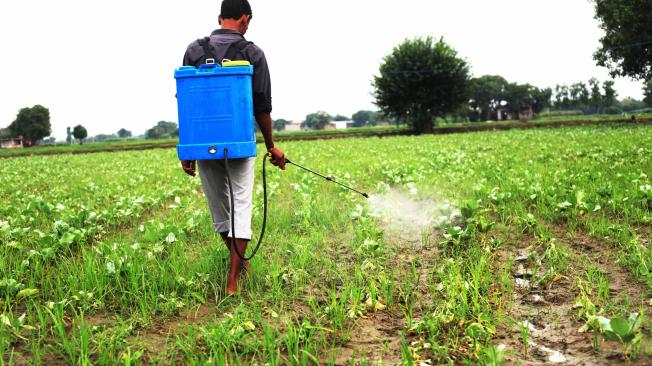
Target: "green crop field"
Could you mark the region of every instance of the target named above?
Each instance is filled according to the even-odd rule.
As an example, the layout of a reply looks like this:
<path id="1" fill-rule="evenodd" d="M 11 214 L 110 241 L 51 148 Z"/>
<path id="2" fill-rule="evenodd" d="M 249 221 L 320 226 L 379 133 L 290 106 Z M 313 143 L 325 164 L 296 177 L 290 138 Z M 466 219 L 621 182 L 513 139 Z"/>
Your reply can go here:
<path id="1" fill-rule="evenodd" d="M 570 364 L 603 365 L 618 363 L 651 364 L 651 322 L 647 319 L 652 299 L 652 126 L 613 125 L 446 135 L 285 142 L 280 145 L 290 159 L 333 176 L 371 194 L 369 201 L 289 165 L 286 172 L 268 168 L 269 214 L 267 237 L 236 297 L 224 297 L 228 250 L 215 234 L 199 180 L 183 174 L 173 149 L 53 156 L 24 157 L 2 160 L 0 175 L 0 365 L 166 364 L 255 365 L 373 364 L 434 365 Z M 262 223 L 262 183 L 258 171 L 254 201 L 254 233 Z"/>

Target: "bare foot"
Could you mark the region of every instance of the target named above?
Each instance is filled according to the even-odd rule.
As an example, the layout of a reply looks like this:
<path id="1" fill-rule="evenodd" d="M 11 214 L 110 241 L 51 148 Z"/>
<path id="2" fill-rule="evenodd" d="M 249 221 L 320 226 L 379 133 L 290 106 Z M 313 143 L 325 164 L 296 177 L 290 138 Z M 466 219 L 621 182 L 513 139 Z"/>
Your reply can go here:
<path id="1" fill-rule="evenodd" d="M 238 290 L 237 282 L 238 282 L 236 278 L 234 278 L 230 275 L 229 274 L 227 281 L 227 285 L 226 292 L 227 296 L 232 296 L 237 294 Z"/>
<path id="2" fill-rule="evenodd" d="M 250 262 L 247 261 L 242 264 L 241 270 L 236 276 L 228 275 L 227 282 L 227 287 L 226 292 L 228 296 L 232 296 L 238 293 L 238 282 L 250 272 L 251 268 Z"/>

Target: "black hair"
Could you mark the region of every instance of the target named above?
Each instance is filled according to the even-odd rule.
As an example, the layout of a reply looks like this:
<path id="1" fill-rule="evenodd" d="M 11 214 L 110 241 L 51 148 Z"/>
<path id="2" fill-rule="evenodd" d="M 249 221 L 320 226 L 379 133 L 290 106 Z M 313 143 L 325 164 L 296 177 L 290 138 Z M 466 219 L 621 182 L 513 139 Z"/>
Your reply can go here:
<path id="1" fill-rule="evenodd" d="M 252 12 L 250 4 L 248 0 L 223 0 L 221 7 L 221 14 L 220 14 L 223 19 L 240 19 L 244 15 L 252 15 Z"/>

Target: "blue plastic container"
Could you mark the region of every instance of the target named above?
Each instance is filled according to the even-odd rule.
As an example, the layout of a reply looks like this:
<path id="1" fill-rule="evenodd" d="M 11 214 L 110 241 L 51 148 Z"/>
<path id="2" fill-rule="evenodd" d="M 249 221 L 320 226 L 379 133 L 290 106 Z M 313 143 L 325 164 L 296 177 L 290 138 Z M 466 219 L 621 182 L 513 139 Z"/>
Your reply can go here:
<path id="1" fill-rule="evenodd" d="M 185 66 L 175 70 L 179 121 L 179 144 L 177 148 L 179 160 L 209 160 L 224 159 L 224 148 L 228 149 L 228 159 L 252 157 L 256 156 L 252 91 L 253 66 L 233 66 L 225 67 L 215 64 L 206 64 L 199 67 Z"/>

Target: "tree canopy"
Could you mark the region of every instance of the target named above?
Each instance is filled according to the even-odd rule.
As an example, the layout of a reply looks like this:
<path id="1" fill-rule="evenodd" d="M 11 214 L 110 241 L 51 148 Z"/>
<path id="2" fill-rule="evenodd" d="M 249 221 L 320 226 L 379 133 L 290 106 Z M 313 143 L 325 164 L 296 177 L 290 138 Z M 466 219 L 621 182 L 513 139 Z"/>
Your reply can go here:
<path id="1" fill-rule="evenodd" d="M 376 104 L 386 116 L 406 120 L 419 132 L 431 131 L 433 127 L 433 120 L 437 117 L 442 117 L 457 110 L 462 105 L 468 101 L 467 94 L 469 78 L 469 67 L 466 61 L 459 57 L 456 51 L 442 39 L 435 41 L 432 37 L 407 40 L 393 49 L 392 53 L 385 57 L 380 67 L 380 75 L 374 77 L 374 81 Z"/>
<path id="2" fill-rule="evenodd" d="M 357 127 L 374 124 L 378 121 L 378 112 L 366 110 L 361 110 L 353 114 L 352 118 L 354 127 Z"/>
<path id="3" fill-rule="evenodd" d="M 115 134 L 99 134 L 95 136 L 94 135 L 93 140 L 94 142 L 110 140 L 113 140 L 119 138 L 119 136 Z"/>
<path id="4" fill-rule="evenodd" d="M 347 121 L 351 119 L 349 117 L 338 114 L 334 117 L 333 116 L 333 121 L 341 122 L 342 121 Z"/>
<path id="5" fill-rule="evenodd" d="M 124 129 L 126 128 L 121 128 L 117 133 L 117 135 L 121 138 L 127 138 L 132 136 L 132 132 L 128 130 Z"/>
<path id="6" fill-rule="evenodd" d="M 284 130 L 286 125 L 290 123 L 290 122 L 284 119 L 277 119 L 272 122 L 272 128 L 278 131 L 280 131 Z"/>
<path id="7" fill-rule="evenodd" d="M 644 101 L 640 101 L 630 97 L 627 97 L 620 101 L 619 105 L 623 112 L 632 112 L 646 108 L 646 104 Z"/>
<path id="8" fill-rule="evenodd" d="M 319 112 L 312 113 L 306 116 L 306 118 L 303 123 L 307 128 L 318 130 L 323 129 L 328 123 L 332 121 L 332 117 L 327 113 L 323 111 L 317 111 Z"/>
<path id="9" fill-rule="evenodd" d="M 86 128 L 81 125 L 78 125 L 74 127 L 73 131 L 73 135 L 75 139 L 79 140 L 80 144 L 82 144 L 83 139 L 85 139 L 88 135 Z"/>
<path id="10" fill-rule="evenodd" d="M 51 133 L 50 113 L 48 109 L 40 105 L 36 105 L 30 108 L 22 108 L 18 113 L 16 119 L 12 122 L 8 129 L 13 137 L 23 136 L 26 140 L 36 142 L 50 135 Z"/>
<path id="11" fill-rule="evenodd" d="M 509 83 L 506 88 L 505 95 L 506 107 L 514 116 L 518 116 L 522 112 L 526 111 L 530 109 L 535 113 L 539 113 L 545 108 L 549 106 L 552 93 L 551 89 L 540 89 L 529 84 L 525 84 Z"/>
<path id="12" fill-rule="evenodd" d="M 173 137 L 178 137 L 179 133 L 177 124 L 173 122 L 163 121 L 158 121 L 157 125 L 146 131 L 145 135 L 147 139 L 157 139 Z"/>
<path id="13" fill-rule="evenodd" d="M 652 12 L 652 1 L 648 0 L 594 0 L 596 12 L 595 18 L 599 21 L 601 28 L 605 31 L 605 35 L 600 39 L 601 47 L 595 52 L 594 57 L 598 65 L 607 67 L 613 76 L 627 76 L 635 79 L 652 80 L 652 21 L 649 16 Z"/>
<path id="14" fill-rule="evenodd" d="M 484 120 L 496 119 L 497 109 L 500 107 L 505 96 L 506 90 L 509 84 L 506 79 L 498 75 L 485 75 L 471 80 L 469 86 L 470 106 L 474 109 L 478 109 L 481 116 Z"/>

